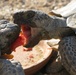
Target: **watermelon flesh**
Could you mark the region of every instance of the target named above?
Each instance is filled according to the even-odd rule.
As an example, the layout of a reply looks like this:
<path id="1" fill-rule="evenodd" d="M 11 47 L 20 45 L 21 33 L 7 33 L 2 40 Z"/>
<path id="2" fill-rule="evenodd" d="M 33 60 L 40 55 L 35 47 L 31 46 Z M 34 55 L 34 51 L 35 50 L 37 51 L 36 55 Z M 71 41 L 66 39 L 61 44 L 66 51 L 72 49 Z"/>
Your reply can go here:
<path id="1" fill-rule="evenodd" d="M 21 31 L 17 40 L 12 44 L 10 48 L 11 48 L 12 52 L 13 50 L 14 52 L 17 47 L 22 45 L 22 46 L 26 45 L 29 40 L 31 36 L 31 28 L 29 26 L 25 25 L 21 25 Z M 31 50 L 31 48 L 26 49 L 28 48 L 25 49 L 27 50 Z"/>

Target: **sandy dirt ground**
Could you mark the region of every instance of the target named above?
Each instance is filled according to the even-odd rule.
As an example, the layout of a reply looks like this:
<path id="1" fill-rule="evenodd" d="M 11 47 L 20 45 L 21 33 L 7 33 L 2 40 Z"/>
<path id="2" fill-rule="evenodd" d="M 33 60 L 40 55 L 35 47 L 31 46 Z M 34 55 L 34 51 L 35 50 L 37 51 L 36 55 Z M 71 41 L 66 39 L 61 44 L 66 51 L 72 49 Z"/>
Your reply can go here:
<path id="1" fill-rule="evenodd" d="M 0 19 L 6 18 L 4 19 L 12 20 L 12 14 L 17 11 L 20 10 L 25 9 L 23 10 L 33 9 L 40 10 L 46 13 L 50 13 L 48 12 L 51 11 L 53 9 L 57 9 L 65 5 L 69 2 L 71 1 L 69 0 L 0 0 Z"/>

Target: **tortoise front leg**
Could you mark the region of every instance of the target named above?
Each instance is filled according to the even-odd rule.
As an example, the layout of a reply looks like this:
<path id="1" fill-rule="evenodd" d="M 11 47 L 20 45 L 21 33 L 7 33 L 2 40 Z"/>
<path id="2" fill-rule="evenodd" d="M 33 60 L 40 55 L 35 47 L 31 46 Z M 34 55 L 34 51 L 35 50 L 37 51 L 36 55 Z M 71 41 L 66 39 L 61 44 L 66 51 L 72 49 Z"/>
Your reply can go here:
<path id="1" fill-rule="evenodd" d="M 6 59 L 0 59 L 0 75 L 25 75 L 21 65 L 18 61 L 14 61 L 12 60 L 10 61 Z"/>
<path id="2" fill-rule="evenodd" d="M 68 37 L 64 37 L 59 43 L 59 50 L 61 57 L 62 63 L 63 65 L 66 69 L 71 75 L 76 75 L 76 36 L 70 36 Z"/>

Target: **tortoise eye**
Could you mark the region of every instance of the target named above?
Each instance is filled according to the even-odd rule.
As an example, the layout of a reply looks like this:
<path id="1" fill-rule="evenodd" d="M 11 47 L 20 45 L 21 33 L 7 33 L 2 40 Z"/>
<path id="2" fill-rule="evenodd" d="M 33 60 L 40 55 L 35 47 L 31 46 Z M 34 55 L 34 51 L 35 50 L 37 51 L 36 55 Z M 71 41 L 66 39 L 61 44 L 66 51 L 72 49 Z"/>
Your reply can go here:
<path id="1" fill-rule="evenodd" d="M 6 38 L 10 40 L 9 41 L 14 37 L 12 35 L 14 34 L 10 33 L 6 35 Z"/>
<path id="2" fill-rule="evenodd" d="M 34 17 L 35 13 L 34 11 L 28 11 L 27 14 L 26 18 L 27 17 L 29 19 Z"/>
<path id="3" fill-rule="evenodd" d="M 28 13 L 27 17 L 31 18 L 35 15 L 33 13 Z"/>

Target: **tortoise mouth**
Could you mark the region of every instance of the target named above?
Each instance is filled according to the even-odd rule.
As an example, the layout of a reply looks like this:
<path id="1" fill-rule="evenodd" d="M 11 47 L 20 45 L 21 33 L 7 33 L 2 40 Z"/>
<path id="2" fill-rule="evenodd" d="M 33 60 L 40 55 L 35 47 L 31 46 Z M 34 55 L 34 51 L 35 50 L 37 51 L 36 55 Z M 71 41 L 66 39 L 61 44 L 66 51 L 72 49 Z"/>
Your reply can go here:
<path id="1" fill-rule="evenodd" d="M 21 25 L 21 31 L 26 38 L 29 39 L 27 38 L 31 37 L 31 27 L 28 25 Z"/>
<path id="2" fill-rule="evenodd" d="M 25 46 L 29 44 L 29 41 L 30 43 L 30 47 L 32 42 L 32 44 L 35 44 L 33 43 L 37 41 L 38 40 L 34 41 L 36 40 L 31 38 L 36 38 L 34 37 L 39 33 L 40 29 L 38 28 L 33 28 L 28 25 L 21 25 L 21 31 L 18 38 L 16 40 L 11 46 L 11 50 L 13 50 L 14 51 L 17 47 L 22 45 Z M 32 41 L 31 43 L 30 40 L 32 39 Z M 28 48 L 28 47 L 27 46 L 27 48 Z"/>
<path id="3" fill-rule="evenodd" d="M 23 46 L 28 43 L 28 42 L 31 37 L 31 28 L 29 26 L 25 25 L 21 25 L 21 30 L 18 38 L 12 43 L 10 47 L 13 52 L 18 46 L 24 45 Z"/>

